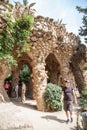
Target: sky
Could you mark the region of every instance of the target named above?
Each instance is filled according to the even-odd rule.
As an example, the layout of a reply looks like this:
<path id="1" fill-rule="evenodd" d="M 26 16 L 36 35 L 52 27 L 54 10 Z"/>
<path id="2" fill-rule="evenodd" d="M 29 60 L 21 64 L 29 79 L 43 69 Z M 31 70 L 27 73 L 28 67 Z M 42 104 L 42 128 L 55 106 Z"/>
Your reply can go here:
<path id="1" fill-rule="evenodd" d="M 66 24 L 66 27 L 68 32 L 72 32 L 77 35 L 78 35 L 80 26 L 82 26 L 82 20 L 83 14 L 78 12 L 76 9 L 76 6 L 87 7 L 87 0 L 29 0 L 29 4 L 35 2 L 37 3 L 33 6 L 34 10 L 35 8 L 37 12 L 36 11 L 36 15 L 41 15 L 45 17 L 49 17 L 54 19 L 56 22 L 59 18 L 60 21 L 62 18 L 62 23 Z M 10 0 L 11 2 L 16 1 L 22 2 L 22 0 Z"/>

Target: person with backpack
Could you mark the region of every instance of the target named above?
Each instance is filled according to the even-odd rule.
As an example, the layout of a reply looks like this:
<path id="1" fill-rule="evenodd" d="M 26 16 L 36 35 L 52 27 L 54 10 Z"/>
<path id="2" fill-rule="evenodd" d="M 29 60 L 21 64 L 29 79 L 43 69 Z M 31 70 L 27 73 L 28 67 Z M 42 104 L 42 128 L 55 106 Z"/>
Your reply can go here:
<path id="1" fill-rule="evenodd" d="M 72 85 L 71 87 L 70 80 L 66 79 L 64 81 L 64 87 L 63 85 L 62 90 L 61 103 L 63 99 L 64 103 L 64 108 L 66 115 L 67 119 L 67 123 L 72 122 L 73 122 L 72 112 L 73 108 L 73 98 L 74 100 L 74 101 L 77 105 L 77 100 L 74 90 Z"/>

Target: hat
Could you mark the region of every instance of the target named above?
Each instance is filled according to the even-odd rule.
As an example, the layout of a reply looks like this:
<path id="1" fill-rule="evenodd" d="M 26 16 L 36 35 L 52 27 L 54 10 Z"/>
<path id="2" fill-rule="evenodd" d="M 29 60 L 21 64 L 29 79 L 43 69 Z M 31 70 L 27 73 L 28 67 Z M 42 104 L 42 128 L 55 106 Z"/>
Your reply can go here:
<path id="1" fill-rule="evenodd" d="M 68 83 L 70 83 L 70 80 L 68 79 L 63 80 Z"/>

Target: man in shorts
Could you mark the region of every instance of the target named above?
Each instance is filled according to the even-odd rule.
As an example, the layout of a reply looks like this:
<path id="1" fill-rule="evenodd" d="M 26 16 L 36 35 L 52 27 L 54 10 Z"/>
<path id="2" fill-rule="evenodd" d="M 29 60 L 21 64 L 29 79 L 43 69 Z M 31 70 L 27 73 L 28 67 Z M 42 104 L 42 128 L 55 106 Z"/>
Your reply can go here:
<path id="1" fill-rule="evenodd" d="M 72 123 L 73 121 L 72 112 L 73 100 L 74 97 L 74 101 L 77 105 L 77 99 L 73 88 L 70 83 L 70 80 L 64 80 L 64 84 L 66 84 L 62 87 L 62 91 L 61 102 L 63 98 L 64 100 L 64 108 L 66 115 L 67 119 L 67 123 L 71 121 Z"/>

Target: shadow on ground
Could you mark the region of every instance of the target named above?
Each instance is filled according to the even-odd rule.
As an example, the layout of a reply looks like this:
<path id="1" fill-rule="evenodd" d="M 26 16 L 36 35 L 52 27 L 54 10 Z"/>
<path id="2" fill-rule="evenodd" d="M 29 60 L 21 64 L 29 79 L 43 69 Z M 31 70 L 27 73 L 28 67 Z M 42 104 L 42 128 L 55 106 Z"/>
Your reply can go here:
<path id="1" fill-rule="evenodd" d="M 81 130 L 76 127 L 72 128 L 69 129 L 71 130 Z"/>
<path id="2" fill-rule="evenodd" d="M 20 102 L 20 100 L 12 99 L 11 98 L 12 103 L 16 105 L 17 106 L 19 106 L 32 109 L 35 110 L 37 110 L 36 104 L 32 102 L 35 100 L 33 100 L 27 99 L 25 103 Z"/>
<path id="3" fill-rule="evenodd" d="M 61 123 L 66 123 L 66 120 L 61 119 L 56 117 L 57 116 L 52 116 L 48 115 L 46 116 L 40 117 L 47 120 L 54 120 Z"/>

